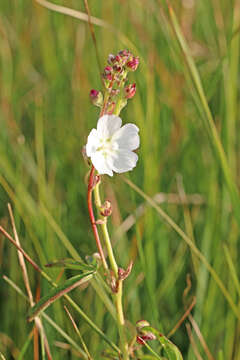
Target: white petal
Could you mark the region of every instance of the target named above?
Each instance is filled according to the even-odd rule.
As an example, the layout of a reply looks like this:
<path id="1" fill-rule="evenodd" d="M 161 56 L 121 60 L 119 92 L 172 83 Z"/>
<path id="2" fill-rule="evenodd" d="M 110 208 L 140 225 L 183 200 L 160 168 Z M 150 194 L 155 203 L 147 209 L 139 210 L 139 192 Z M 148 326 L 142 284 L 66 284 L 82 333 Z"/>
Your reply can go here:
<path id="1" fill-rule="evenodd" d="M 98 136 L 97 131 L 96 129 L 92 129 L 88 137 L 86 148 L 86 153 L 88 157 L 91 157 L 92 154 L 96 152 L 97 149 L 100 145 Z"/>
<path id="2" fill-rule="evenodd" d="M 139 130 L 137 126 L 133 124 L 130 123 L 123 126 L 123 127 L 116 131 L 112 138 L 112 142 L 117 142 L 118 146 L 118 148 L 129 150 L 134 150 L 138 148 L 140 143 L 140 139 L 138 133 Z"/>
<path id="3" fill-rule="evenodd" d="M 100 175 L 101 174 L 108 174 L 109 176 L 113 176 L 113 174 L 112 170 L 109 165 L 106 157 L 99 151 L 98 151 L 92 155 L 91 158 L 92 162 L 94 166 Z"/>
<path id="4" fill-rule="evenodd" d="M 132 170 L 136 165 L 138 159 L 138 155 L 131 151 L 123 149 L 119 149 L 115 154 L 110 157 L 112 158 L 108 160 L 111 167 L 115 172 L 120 173 L 126 172 Z"/>
<path id="5" fill-rule="evenodd" d="M 97 125 L 97 131 L 100 138 L 107 139 L 111 137 L 118 129 L 120 129 L 122 122 L 121 118 L 115 115 L 104 115 L 100 118 L 99 119 Z"/>

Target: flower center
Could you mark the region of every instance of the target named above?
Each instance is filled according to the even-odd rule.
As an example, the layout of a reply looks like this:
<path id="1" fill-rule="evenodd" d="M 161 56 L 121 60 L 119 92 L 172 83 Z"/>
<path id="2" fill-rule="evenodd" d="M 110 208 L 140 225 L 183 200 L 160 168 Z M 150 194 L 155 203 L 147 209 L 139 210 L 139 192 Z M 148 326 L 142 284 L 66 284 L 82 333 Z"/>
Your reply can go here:
<path id="1" fill-rule="evenodd" d="M 100 151 L 105 158 L 109 155 L 109 154 L 114 152 L 114 147 L 112 141 L 112 139 L 110 138 L 106 139 L 101 139 L 100 141 L 100 145 L 97 149 L 97 151 Z"/>

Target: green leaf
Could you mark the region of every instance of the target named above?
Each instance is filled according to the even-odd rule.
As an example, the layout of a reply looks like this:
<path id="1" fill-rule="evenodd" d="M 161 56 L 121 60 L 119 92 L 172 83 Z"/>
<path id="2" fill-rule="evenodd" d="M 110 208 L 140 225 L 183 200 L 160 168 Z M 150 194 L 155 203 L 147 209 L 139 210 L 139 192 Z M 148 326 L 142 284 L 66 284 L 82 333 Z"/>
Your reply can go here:
<path id="1" fill-rule="evenodd" d="M 41 311 L 45 310 L 48 306 L 61 297 L 80 285 L 90 280 L 93 276 L 94 272 L 92 271 L 90 272 L 84 273 L 73 277 L 69 279 L 63 284 L 51 290 L 46 296 L 42 297 L 38 303 L 33 307 L 31 309 L 29 313 L 28 320 L 29 322 L 33 320 Z"/>
<path id="2" fill-rule="evenodd" d="M 45 265 L 47 267 L 62 267 L 68 269 L 76 270 L 89 271 L 95 271 L 97 268 L 97 263 L 95 262 L 96 263 L 87 264 L 81 261 L 75 260 L 70 258 L 68 259 L 62 259 L 55 262 L 50 263 Z"/>
<path id="3" fill-rule="evenodd" d="M 161 345 L 162 348 L 165 354 L 163 355 L 167 356 L 167 359 L 170 360 L 183 360 L 183 358 L 179 350 L 175 344 L 174 344 L 157 330 L 154 328 L 150 326 L 146 326 L 146 327 L 141 328 L 141 332 L 146 333 L 150 332 L 154 334 Z"/>

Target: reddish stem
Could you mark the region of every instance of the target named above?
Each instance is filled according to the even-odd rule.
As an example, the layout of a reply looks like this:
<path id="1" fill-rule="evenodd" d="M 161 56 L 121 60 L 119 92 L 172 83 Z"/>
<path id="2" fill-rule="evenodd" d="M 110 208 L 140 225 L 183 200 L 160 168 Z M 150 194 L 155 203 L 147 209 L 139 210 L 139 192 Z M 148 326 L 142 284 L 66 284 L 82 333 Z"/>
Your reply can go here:
<path id="1" fill-rule="evenodd" d="M 94 186 L 94 174 L 95 170 L 94 166 L 92 166 L 89 177 L 88 184 L 88 193 L 87 197 L 88 207 L 89 214 L 92 227 L 92 228 L 96 242 L 99 253 L 102 260 L 103 265 L 106 270 L 108 269 L 108 266 L 106 262 L 101 243 L 99 236 L 97 227 L 94 215 L 92 204 L 92 193 Z"/>

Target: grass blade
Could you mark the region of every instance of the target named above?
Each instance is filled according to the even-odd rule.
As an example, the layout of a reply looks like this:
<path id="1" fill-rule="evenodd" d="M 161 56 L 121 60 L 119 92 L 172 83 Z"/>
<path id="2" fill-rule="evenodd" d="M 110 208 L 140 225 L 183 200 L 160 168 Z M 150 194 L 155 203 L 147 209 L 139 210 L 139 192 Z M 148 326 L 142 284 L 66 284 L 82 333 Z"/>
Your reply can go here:
<path id="1" fill-rule="evenodd" d="M 239 192 L 237 187 L 234 181 L 227 159 L 226 155 L 224 150 L 209 107 L 204 91 L 199 73 L 192 57 L 189 49 L 181 30 L 176 16 L 172 7 L 169 4 L 169 12 L 172 25 L 178 41 L 185 58 L 192 79 L 198 95 L 202 108 L 204 116 L 203 115 L 204 124 L 210 138 L 211 143 L 223 172 L 227 187 L 229 192 L 233 207 L 234 213 L 239 225 L 240 225 L 240 211 Z"/>
<path id="2" fill-rule="evenodd" d="M 44 310 L 51 304 L 55 301 L 75 288 L 90 280 L 95 272 L 86 272 L 88 273 L 81 274 L 73 277 L 69 279 L 63 284 L 51 290 L 47 295 L 40 299 L 40 301 L 32 308 L 31 309 L 29 314 L 28 319 L 29 322 L 33 320 L 40 312 Z"/>

